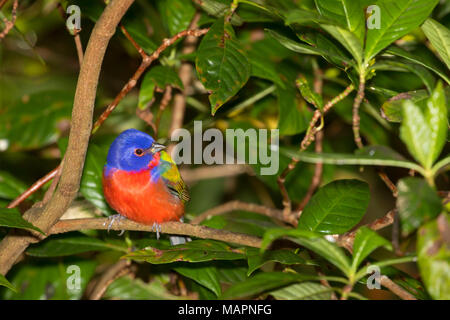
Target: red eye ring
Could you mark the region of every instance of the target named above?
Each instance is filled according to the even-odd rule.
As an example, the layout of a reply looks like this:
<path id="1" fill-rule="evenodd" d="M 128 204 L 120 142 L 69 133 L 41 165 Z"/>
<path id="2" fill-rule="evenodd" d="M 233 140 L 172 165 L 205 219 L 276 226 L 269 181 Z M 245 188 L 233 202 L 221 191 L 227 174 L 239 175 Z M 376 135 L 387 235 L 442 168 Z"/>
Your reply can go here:
<path id="1" fill-rule="evenodd" d="M 134 150 L 134 154 L 139 157 L 142 157 L 144 154 L 144 150 L 139 148 L 138 148 Z"/>

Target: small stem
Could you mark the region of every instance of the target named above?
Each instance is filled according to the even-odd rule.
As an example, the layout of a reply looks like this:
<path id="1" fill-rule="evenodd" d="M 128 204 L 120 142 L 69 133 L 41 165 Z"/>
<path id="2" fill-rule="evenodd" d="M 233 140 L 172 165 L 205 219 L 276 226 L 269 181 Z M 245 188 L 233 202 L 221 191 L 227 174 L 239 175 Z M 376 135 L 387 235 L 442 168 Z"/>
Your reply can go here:
<path id="1" fill-rule="evenodd" d="M 353 110 L 353 127 L 354 139 L 356 144 L 360 149 L 364 147 L 363 146 L 360 134 L 360 120 L 359 109 L 365 95 L 365 70 L 361 70 L 360 77 L 360 81 L 359 85 L 358 92 L 354 101 Z"/>

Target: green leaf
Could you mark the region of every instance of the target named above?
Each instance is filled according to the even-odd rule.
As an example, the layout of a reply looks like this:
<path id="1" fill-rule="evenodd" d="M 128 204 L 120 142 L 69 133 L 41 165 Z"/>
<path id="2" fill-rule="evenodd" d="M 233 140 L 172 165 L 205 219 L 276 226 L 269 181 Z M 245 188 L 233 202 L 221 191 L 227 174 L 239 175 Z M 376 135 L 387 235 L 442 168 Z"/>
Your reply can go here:
<path id="1" fill-rule="evenodd" d="M 308 11 L 300 9 L 294 9 L 286 13 L 285 22 L 287 25 L 296 24 L 303 25 L 307 25 L 313 23 L 321 24 L 322 23 L 331 24 L 329 23 L 335 22 L 331 20 L 322 15 L 317 14 L 316 12 Z"/>
<path id="2" fill-rule="evenodd" d="M 17 292 L 17 290 L 4 276 L 0 274 L 0 286 L 6 287 L 14 291 L 15 292 Z"/>
<path id="3" fill-rule="evenodd" d="M 407 51 L 397 46 L 390 46 L 386 51 L 386 53 L 398 56 L 420 65 L 432 71 L 438 75 L 443 79 L 450 85 L 450 80 L 446 73 L 442 71 L 442 68 L 438 62 L 436 62 L 432 59 L 430 59 L 423 55 L 419 54 L 415 54 Z"/>
<path id="4" fill-rule="evenodd" d="M 27 189 L 27 185 L 15 177 L 11 174 L 5 171 L 0 171 L 0 198 L 8 199 L 14 199 Z"/>
<path id="5" fill-rule="evenodd" d="M 331 25 L 322 25 L 321 27 L 329 33 L 337 40 L 350 52 L 357 62 L 358 66 L 362 66 L 363 54 L 363 48 L 360 41 L 356 37 L 353 33 L 337 26 Z"/>
<path id="6" fill-rule="evenodd" d="M 202 40 L 197 51 L 196 64 L 197 73 L 200 80 L 208 91 L 212 91 L 209 97 L 213 116 L 219 108 L 230 99 L 246 84 L 251 72 L 251 66 L 245 53 L 230 24 L 225 22 L 223 18 L 219 18 L 211 27 L 209 31 Z"/>
<path id="7" fill-rule="evenodd" d="M 232 260 L 245 259 L 245 251 L 242 249 L 235 249 L 221 242 L 209 240 L 195 240 L 181 245 L 173 246 L 161 244 L 157 246 L 151 247 L 138 251 L 131 252 L 123 257 L 137 261 L 145 261 L 154 264 L 162 264 L 181 261 L 194 262 L 201 262 L 215 260 Z"/>
<path id="8" fill-rule="evenodd" d="M 303 97 L 307 102 L 311 104 L 316 108 L 320 110 L 324 109 L 323 108 L 323 100 L 321 96 L 312 90 L 306 78 L 302 75 L 297 79 L 296 83 Z"/>
<path id="9" fill-rule="evenodd" d="M 400 130 L 400 135 L 402 139 L 408 147 L 409 152 L 427 169 L 431 168 L 434 162 L 441 152 L 446 141 L 447 131 L 447 111 L 444 91 L 442 87 L 442 83 L 439 83 L 429 100 L 427 102 L 427 107 L 423 112 L 419 107 L 409 100 L 403 102 L 403 120 Z"/>
<path id="10" fill-rule="evenodd" d="M 23 96 L 21 100 L 15 104 L 6 106 L 2 106 L 2 113 L 0 119 L 0 139 L 7 139 L 11 148 L 12 147 L 30 149 L 44 146 L 57 141 L 58 132 L 58 123 L 70 120 L 73 98 L 73 93 L 53 90 L 46 90 Z"/>
<path id="11" fill-rule="evenodd" d="M 249 276 L 256 270 L 264 265 L 269 262 L 276 262 L 289 265 L 300 264 L 306 265 L 310 265 L 315 264 L 302 258 L 297 254 L 290 250 L 270 250 L 260 254 L 260 250 L 255 248 L 248 248 L 246 251 L 248 262 L 248 270 L 247 275 Z"/>
<path id="12" fill-rule="evenodd" d="M 110 215 L 114 213 L 105 200 L 103 192 L 102 180 L 103 170 L 106 159 L 108 147 L 106 144 L 101 146 L 91 143 L 89 146 L 84 167 L 80 188 L 81 194 L 105 214 Z"/>
<path id="13" fill-rule="evenodd" d="M 356 154 L 324 153 L 300 152 L 284 148 L 280 148 L 281 153 L 307 163 L 319 163 L 339 165 L 360 165 L 383 166 L 398 167 L 411 169 L 421 173 L 425 172 L 422 167 L 413 162 L 399 159 L 384 155 L 376 155 L 376 153 L 365 155 Z"/>
<path id="14" fill-rule="evenodd" d="M 357 180 L 336 180 L 320 188 L 317 193 L 313 196 L 304 209 L 300 217 L 298 224 L 298 229 L 312 231 L 324 234 L 340 234 L 346 232 L 357 224 L 366 212 L 370 198 L 369 188 L 367 183 Z"/>
<path id="15" fill-rule="evenodd" d="M 204 0 L 200 1 L 196 1 L 196 5 L 197 4 L 205 11 L 210 15 L 214 16 L 215 17 L 224 17 L 224 15 L 228 13 L 230 8 L 230 1 L 226 0 Z M 242 18 L 237 14 L 235 12 L 231 17 L 231 23 L 234 25 L 241 25 L 243 22 Z"/>
<path id="16" fill-rule="evenodd" d="M 390 242 L 384 238 L 380 236 L 374 231 L 365 226 L 359 228 L 355 236 L 353 247 L 353 256 L 352 267 L 355 273 L 361 263 L 364 259 L 370 255 L 373 251 L 382 246 L 392 251 L 392 246 Z"/>
<path id="17" fill-rule="evenodd" d="M 222 292 L 220 283 L 219 278 L 219 274 L 216 268 L 212 266 L 207 265 L 203 263 L 197 264 L 190 264 L 184 263 L 183 266 L 175 267 L 174 270 L 184 276 L 193 280 L 211 290 L 216 296 L 220 296 Z"/>
<path id="18" fill-rule="evenodd" d="M 320 14 L 340 24 L 356 36 L 362 46 L 364 42 L 366 25 L 364 6 L 364 1 L 344 0 L 316 0 L 316 5 Z"/>
<path id="19" fill-rule="evenodd" d="M 260 56 L 253 54 L 249 54 L 249 62 L 251 63 L 252 69 L 251 67 L 252 72 L 251 74 L 252 76 L 264 79 L 271 81 L 284 89 L 285 86 L 279 75 L 276 70 L 275 66 L 272 61 Z"/>
<path id="20" fill-rule="evenodd" d="M 334 243 L 329 242 L 318 234 L 310 231 L 297 229 L 271 229 L 266 232 L 263 238 L 261 249 L 265 250 L 272 242 L 281 237 L 289 237 L 290 240 L 316 253 L 324 258 L 341 270 L 344 274 L 349 275 L 351 271 L 351 267 L 349 258 L 345 254 L 343 250 Z"/>
<path id="21" fill-rule="evenodd" d="M 17 228 L 24 229 L 28 229 L 37 231 L 43 234 L 45 234 L 43 231 L 36 227 L 32 224 L 24 219 L 22 217 L 20 213 L 16 208 L 10 209 L 4 208 L 0 208 L 0 227 Z"/>
<path id="22" fill-rule="evenodd" d="M 163 0 L 158 2 L 158 8 L 161 15 L 164 23 L 169 31 L 170 35 L 174 35 L 179 32 L 188 29 L 191 21 L 195 13 L 195 9 L 192 2 L 183 0 Z"/>
<path id="23" fill-rule="evenodd" d="M 84 235 L 79 233 L 69 234 L 53 236 L 37 244 L 31 246 L 27 249 L 26 254 L 31 256 L 42 257 L 54 257 L 67 256 L 87 252 L 93 251 L 116 250 L 124 252 L 127 252 L 127 247 L 108 243 L 102 240 Z"/>
<path id="24" fill-rule="evenodd" d="M 172 294 L 171 294 L 165 286 L 161 275 L 154 277 L 150 283 L 146 283 L 138 278 L 132 278 L 129 276 L 125 276 L 117 279 L 110 285 L 105 293 L 104 298 L 118 300 L 116 299 L 129 300 L 177 300 L 181 298 Z"/>
<path id="25" fill-rule="evenodd" d="M 440 0 L 398 0 L 394 1 L 388 0 L 381 0 L 376 3 L 380 10 L 379 14 L 380 22 L 380 29 L 374 28 L 367 30 L 365 53 L 365 57 L 366 63 L 373 58 L 382 50 L 395 41 L 399 39 L 421 25 L 430 14 Z"/>
<path id="26" fill-rule="evenodd" d="M 235 284 L 226 290 L 221 297 L 221 299 L 234 299 L 247 297 L 251 297 L 269 290 L 272 290 L 277 288 L 282 287 L 295 282 L 300 282 L 309 278 L 298 274 L 291 273 L 275 272 L 263 272 L 265 273 L 260 273 L 242 282 Z"/>
<path id="27" fill-rule="evenodd" d="M 347 65 L 351 65 L 352 61 L 344 56 L 339 52 L 329 47 L 325 49 L 322 47 L 317 47 L 311 46 L 297 42 L 286 37 L 272 30 L 267 30 L 268 33 L 282 45 L 288 49 L 295 52 L 303 54 L 312 55 L 322 56 L 326 58 L 333 58 L 337 60 L 342 62 Z"/>
<path id="28" fill-rule="evenodd" d="M 422 25 L 422 29 L 433 46 L 437 51 L 442 59 L 450 70 L 450 30 L 438 22 L 430 18 L 425 21 L 426 22 Z"/>
<path id="29" fill-rule="evenodd" d="M 283 288 L 279 289 L 269 292 L 275 299 L 280 300 L 330 300 L 333 289 L 329 287 L 326 287 L 318 283 L 312 282 L 302 282 L 304 283 L 292 284 Z"/>
<path id="30" fill-rule="evenodd" d="M 176 72 L 172 68 L 165 66 L 155 66 L 150 69 L 144 76 L 139 93 L 139 100 L 138 105 L 140 109 L 145 109 L 154 96 L 154 91 L 156 87 L 163 90 L 168 86 L 173 86 L 183 90 L 183 85 L 181 80 Z"/>
<path id="31" fill-rule="evenodd" d="M 450 250 L 447 234 L 448 236 L 450 222 L 447 214 L 443 214 L 437 219 L 428 223 L 419 230 L 417 242 L 418 262 L 420 273 L 429 293 L 434 299 L 445 300 L 450 300 Z"/>
<path id="32" fill-rule="evenodd" d="M 441 200 L 437 194 L 424 179 L 409 177 L 400 180 L 398 183 L 398 190 L 397 207 L 401 222 L 402 231 L 405 236 L 409 234 L 419 227 L 425 222 L 437 216 L 441 212 L 442 208 Z"/>
<path id="33" fill-rule="evenodd" d="M 448 124 L 447 114 L 446 97 L 443 87 L 442 82 L 439 82 L 427 103 L 427 108 L 425 111 L 425 118 L 431 130 L 431 135 L 429 138 L 431 146 L 429 151 L 427 164 L 432 165 L 439 156 L 447 140 Z"/>
<path id="34" fill-rule="evenodd" d="M 388 100 L 383 104 L 381 108 L 383 113 L 383 117 L 389 121 L 398 123 L 402 122 L 403 118 L 402 111 L 402 107 L 403 103 L 407 100 L 411 100 L 415 105 L 419 106 L 421 110 L 425 109 L 426 101 L 429 97 L 428 91 L 424 90 L 416 90 L 418 91 L 405 92 L 398 95 Z"/>

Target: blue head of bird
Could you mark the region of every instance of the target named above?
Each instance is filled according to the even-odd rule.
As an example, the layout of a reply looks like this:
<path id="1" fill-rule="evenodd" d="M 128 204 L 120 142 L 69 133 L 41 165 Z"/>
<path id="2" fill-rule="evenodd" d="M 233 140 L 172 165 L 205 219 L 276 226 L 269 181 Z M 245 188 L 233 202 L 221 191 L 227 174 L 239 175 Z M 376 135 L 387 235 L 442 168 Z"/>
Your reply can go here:
<path id="1" fill-rule="evenodd" d="M 134 129 L 129 129 L 124 131 L 114 140 L 109 149 L 107 157 L 107 163 L 106 165 L 107 169 L 117 169 L 131 172 L 132 171 L 140 171 L 146 169 L 153 158 L 154 154 L 165 148 L 163 145 L 159 144 L 149 135 L 141 131 Z"/>

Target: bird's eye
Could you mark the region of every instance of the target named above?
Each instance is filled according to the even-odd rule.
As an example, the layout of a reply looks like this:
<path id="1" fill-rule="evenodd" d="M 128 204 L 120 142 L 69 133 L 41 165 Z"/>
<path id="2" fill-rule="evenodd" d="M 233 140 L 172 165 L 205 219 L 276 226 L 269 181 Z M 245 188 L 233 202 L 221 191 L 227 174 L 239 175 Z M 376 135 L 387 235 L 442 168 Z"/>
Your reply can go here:
<path id="1" fill-rule="evenodd" d="M 138 148 L 136 149 L 135 149 L 134 153 L 135 155 L 140 157 L 144 155 L 144 153 L 143 149 Z"/>

